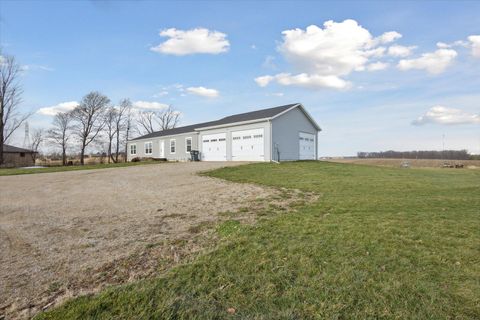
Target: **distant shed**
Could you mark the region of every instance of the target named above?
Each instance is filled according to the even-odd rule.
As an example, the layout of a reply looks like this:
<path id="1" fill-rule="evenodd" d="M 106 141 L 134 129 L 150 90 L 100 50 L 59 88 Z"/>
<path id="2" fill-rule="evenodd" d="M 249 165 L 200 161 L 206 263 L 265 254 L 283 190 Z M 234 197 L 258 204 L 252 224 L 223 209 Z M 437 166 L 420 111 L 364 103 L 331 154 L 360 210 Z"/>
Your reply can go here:
<path id="1" fill-rule="evenodd" d="M 32 155 L 37 152 L 31 150 L 4 144 L 3 147 L 4 159 L 4 163 L 0 166 L 5 167 L 23 167 L 34 166 L 35 164 Z"/>

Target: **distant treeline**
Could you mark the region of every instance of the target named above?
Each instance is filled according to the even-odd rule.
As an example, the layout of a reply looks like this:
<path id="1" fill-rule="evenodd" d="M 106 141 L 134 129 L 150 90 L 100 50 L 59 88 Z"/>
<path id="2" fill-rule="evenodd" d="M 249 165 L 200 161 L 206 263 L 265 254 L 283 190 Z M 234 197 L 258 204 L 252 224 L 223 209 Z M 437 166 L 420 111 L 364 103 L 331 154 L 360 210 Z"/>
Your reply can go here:
<path id="1" fill-rule="evenodd" d="M 397 159 L 401 158 L 410 159 L 434 159 L 457 160 L 469 160 L 480 159 L 480 156 L 474 155 L 469 154 L 467 150 L 455 150 L 433 151 L 398 151 L 388 150 L 390 151 L 372 152 L 358 152 L 357 155 L 358 158 L 393 158 Z"/>

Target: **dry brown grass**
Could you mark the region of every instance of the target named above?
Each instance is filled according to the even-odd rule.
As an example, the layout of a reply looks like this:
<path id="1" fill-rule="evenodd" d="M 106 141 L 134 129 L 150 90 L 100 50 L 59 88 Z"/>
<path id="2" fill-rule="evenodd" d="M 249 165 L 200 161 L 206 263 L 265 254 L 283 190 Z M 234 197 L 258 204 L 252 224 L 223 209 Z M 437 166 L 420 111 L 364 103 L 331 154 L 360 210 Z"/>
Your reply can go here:
<path id="1" fill-rule="evenodd" d="M 453 164 L 463 164 L 464 168 L 473 169 L 480 169 L 480 160 L 452 160 L 430 159 L 378 159 L 374 158 L 370 159 L 346 158 L 334 158 L 327 160 L 332 162 L 347 163 L 359 164 L 366 165 L 383 166 L 390 167 L 400 167 L 402 163 L 407 162 L 411 168 L 438 168 L 442 167 L 444 163 Z"/>

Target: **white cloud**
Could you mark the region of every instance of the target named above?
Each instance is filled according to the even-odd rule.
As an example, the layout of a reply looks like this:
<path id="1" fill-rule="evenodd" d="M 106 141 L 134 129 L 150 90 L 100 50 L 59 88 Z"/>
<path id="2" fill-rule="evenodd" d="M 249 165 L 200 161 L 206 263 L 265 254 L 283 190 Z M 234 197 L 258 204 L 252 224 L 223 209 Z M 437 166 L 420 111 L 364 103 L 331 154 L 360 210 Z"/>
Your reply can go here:
<path id="1" fill-rule="evenodd" d="M 153 110 L 162 110 L 168 108 L 168 105 L 166 104 L 161 103 L 157 102 L 139 101 L 136 101 L 133 103 L 133 107 L 138 109 Z"/>
<path id="2" fill-rule="evenodd" d="M 219 94 L 218 90 L 206 88 L 201 86 L 199 87 L 190 87 L 186 88 L 186 90 L 188 93 L 196 95 L 210 98 L 214 98 L 219 96 Z"/>
<path id="3" fill-rule="evenodd" d="M 228 40 L 226 39 L 227 35 L 217 31 L 212 31 L 205 28 L 197 28 L 189 30 L 179 30 L 175 28 L 170 28 L 160 32 L 159 35 L 163 37 L 168 37 L 169 39 L 157 46 L 151 48 L 152 51 L 165 54 L 181 55 L 185 55 L 201 53 L 206 54 L 217 54 L 228 51 L 230 44 Z"/>
<path id="4" fill-rule="evenodd" d="M 383 70 L 387 68 L 388 68 L 389 64 L 388 63 L 380 62 L 375 62 L 366 66 L 366 69 L 369 71 L 378 71 Z"/>
<path id="5" fill-rule="evenodd" d="M 409 56 L 414 52 L 412 51 L 418 47 L 416 46 L 407 46 L 397 45 L 393 45 L 388 48 L 388 54 L 395 57 L 405 57 Z"/>
<path id="6" fill-rule="evenodd" d="M 284 95 L 284 93 L 282 92 L 275 92 L 271 93 L 267 93 L 264 95 L 268 96 L 281 97 L 285 96 Z"/>
<path id="7" fill-rule="evenodd" d="M 275 57 L 270 55 L 268 55 L 265 59 L 263 63 L 262 62 L 262 67 L 272 69 L 277 69 L 277 67 L 274 61 L 275 61 Z"/>
<path id="8" fill-rule="evenodd" d="M 389 31 L 391 32 L 386 32 L 376 39 L 381 43 L 390 43 L 395 41 L 396 40 L 401 38 L 402 36 L 401 34 L 395 31 Z"/>
<path id="9" fill-rule="evenodd" d="M 472 35 L 468 37 L 471 47 L 471 54 L 475 57 L 480 58 L 480 35 Z"/>
<path id="10" fill-rule="evenodd" d="M 414 69 L 425 70 L 432 74 L 439 74 L 445 71 L 448 66 L 452 64 L 457 55 L 456 51 L 452 49 L 448 49 L 440 48 L 433 52 L 427 53 L 423 53 L 420 58 L 410 59 L 404 59 L 400 60 L 397 66 L 400 70 L 404 71 Z"/>
<path id="11" fill-rule="evenodd" d="M 267 86 L 271 81 L 275 79 L 275 77 L 273 76 L 268 75 L 264 76 L 261 76 L 254 79 L 258 86 L 263 87 Z"/>
<path id="12" fill-rule="evenodd" d="M 311 25 L 304 30 L 300 29 L 295 29 L 283 31 L 283 42 L 279 49 L 292 64 L 300 71 L 325 75 L 347 75 L 356 69 L 365 65 L 368 61 L 368 51 L 373 49 L 374 41 L 372 36 L 369 31 L 361 26 L 355 20 L 346 20 L 339 23 L 332 21 L 328 21 L 324 23 L 324 29 L 315 25 Z"/>
<path id="13" fill-rule="evenodd" d="M 63 112 L 67 112 L 72 110 L 80 104 L 76 101 L 72 101 L 68 102 L 64 102 L 53 106 L 40 108 L 36 113 L 43 115 L 50 116 L 54 116 L 58 113 Z"/>
<path id="14" fill-rule="evenodd" d="M 275 80 L 278 84 L 286 86 L 297 86 L 314 89 L 321 88 L 344 89 L 349 88 L 351 84 L 347 81 L 336 76 L 332 75 L 325 75 L 325 76 L 314 74 L 300 73 L 302 74 L 293 75 L 289 73 L 280 73 L 273 77 L 269 76 L 260 77 L 256 79 L 257 83 L 262 82 L 262 79 L 265 87 L 270 81 Z"/>
<path id="15" fill-rule="evenodd" d="M 283 73 L 258 77 L 254 80 L 260 86 L 265 86 L 274 81 L 283 85 L 293 85 L 314 88 L 327 88 L 344 89 L 350 87 L 350 83 L 342 78 L 355 71 L 364 71 L 369 68 L 381 68 L 386 66 L 373 59 L 383 56 L 387 49 L 379 44 L 392 42 L 402 36 L 396 31 L 387 32 L 376 38 L 371 35 L 369 31 L 361 26 L 354 20 L 349 19 L 342 22 L 326 21 L 322 27 L 311 25 L 304 29 L 294 29 L 282 31 L 283 41 L 278 48 L 283 55 L 292 65 L 297 74 Z"/>
<path id="16" fill-rule="evenodd" d="M 421 125 L 429 123 L 450 125 L 469 124 L 480 124 L 480 114 L 471 114 L 455 108 L 450 108 L 438 105 L 433 107 L 432 107 L 422 116 L 412 122 L 415 125 Z"/>
<path id="17" fill-rule="evenodd" d="M 154 98 L 157 98 L 165 96 L 169 94 L 169 92 L 165 90 L 163 90 L 153 95 Z"/>

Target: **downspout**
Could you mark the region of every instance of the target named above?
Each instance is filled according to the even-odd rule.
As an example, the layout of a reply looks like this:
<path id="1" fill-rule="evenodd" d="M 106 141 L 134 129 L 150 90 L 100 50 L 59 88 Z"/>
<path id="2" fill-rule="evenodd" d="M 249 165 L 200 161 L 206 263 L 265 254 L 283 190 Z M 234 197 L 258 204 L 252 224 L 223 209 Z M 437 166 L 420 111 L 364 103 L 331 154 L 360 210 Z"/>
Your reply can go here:
<path id="1" fill-rule="evenodd" d="M 273 157 L 273 141 L 272 128 L 272 124 L 273 126 L 271 119 L 269 119 L 268 122 L 269 122 L 270 136 L 270 161 L 273 162 L 274 162 Z"/>

